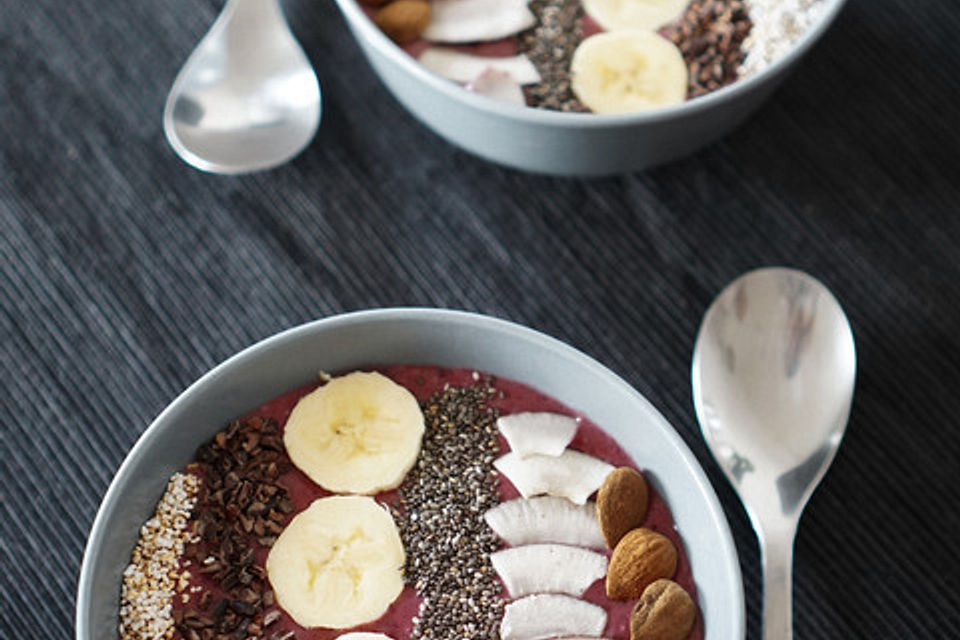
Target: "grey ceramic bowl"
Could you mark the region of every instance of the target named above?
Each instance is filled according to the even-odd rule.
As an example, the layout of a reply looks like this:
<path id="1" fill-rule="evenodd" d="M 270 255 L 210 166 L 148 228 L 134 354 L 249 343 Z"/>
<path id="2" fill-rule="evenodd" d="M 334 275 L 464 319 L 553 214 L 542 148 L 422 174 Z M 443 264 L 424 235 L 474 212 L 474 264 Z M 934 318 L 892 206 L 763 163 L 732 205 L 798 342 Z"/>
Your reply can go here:
<path id="1" fill-rule="evenodd" d="M 222 363 L 187 389 L 162 412 L 133 447 L 111 483 L 94 522 L 84 556 L 78 587 L 76 626 L 76 640 L 115 640 L 121 575 L 137 539 L 138 529 L 153 511 L 170 475 L 190 462 L 198 446 L 235 417 L 288 390 L 317 379 L 318 370 L 341 371 L 372 364 L 418 363 L 474 368 L 532 385 L 592 419 L 613 435 L 635 459 L 670 506 L 688 551 L 704 618 L 707 640 L 737 640 L 745 637 L 744 599 L 736 551 L 723 512 L 704 472 L 676 432 L 646 400 L 619 377 L 583 353 L 535 331 L 508 322 L 462 312 L 422 309 L 389 309 L 353 313 L 316 321 L 268 338 Z"/>
<path id="2" fill-rule="evenodd" d="M 349 27 L 371 65 L 394 96 L 421 122 L 451 143 L 488 160 L 527 171 L 559 175 L 596 176 L 638 171 L 689 154 L 728 133 L 759 107 L 833 21 L 845 0 L 826 0 L 822 18 L 791 49 L 785 56 L 763 71 L 713 93 L 676 106 L 640 114 L 606 115 L 555 112 L 504 104 L 466 90 L 430 72 L 391 41 L 376 27 L 354 0 L 336 0 Z"/>

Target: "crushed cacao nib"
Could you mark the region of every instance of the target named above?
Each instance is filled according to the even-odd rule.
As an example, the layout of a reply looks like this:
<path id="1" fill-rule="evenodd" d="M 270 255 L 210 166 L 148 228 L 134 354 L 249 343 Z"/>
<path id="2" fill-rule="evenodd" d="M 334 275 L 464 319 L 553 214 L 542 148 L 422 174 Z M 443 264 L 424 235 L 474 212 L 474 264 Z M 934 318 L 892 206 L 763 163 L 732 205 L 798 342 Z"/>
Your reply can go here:
<path id="1" fill-rule="evenodd" d="M 751 31 L 752 23 L 745 3 L 741 0 L 693 0 L 679 20 L 664 30 L 664 35 L 678 46 L 687 65 L 689 74 L 688 89 L 688 99 L 707 94 L 733 82 L 737 79 L 746 54 L 742 45 Z"/>
<path id="2" fill-rule="evenodd" d="M 271 640 L 290 640 L 296 636 L 291 632 L 268 634 L 268 628 L 280 618 L 263 567 L 256 563 L 257 546 L 271 546 L 294 510 L 286 489 L 276 480 L 289 469 L 291 464 L 285 453 L 279 426 L 274 420 L 254 417 L 232 422 L 200 449 L 192 469 L 203 479 L 191 525 L 196 541 L 185 548 L 184 557 L 200 574 L 205 574 L 215 582 L 224 597 L 217 597 L 211 590 L 203 590 L 195 602 L 197 608 L 188 608 L 175 616 L 175 627 L 186 640 L 267 638 Z"/>

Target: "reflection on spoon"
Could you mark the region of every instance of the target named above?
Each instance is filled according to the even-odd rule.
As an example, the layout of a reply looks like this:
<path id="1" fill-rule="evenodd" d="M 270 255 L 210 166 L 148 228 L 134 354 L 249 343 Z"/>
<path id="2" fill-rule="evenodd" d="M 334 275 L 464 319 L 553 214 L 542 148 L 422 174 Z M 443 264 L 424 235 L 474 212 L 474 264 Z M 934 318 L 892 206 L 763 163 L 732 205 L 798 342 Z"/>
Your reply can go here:
<path id="1" fill-rule="evenodd" d="M 791 639 L 791 587 L 793 543 L 801 512 L 833 458 L 845 430 L 852 401 L 856 368 L 855 348 L 851 328 L 838 302 L 822 284 L 803 272 L 773 267 L 750 272 L 730 284 L 716 299 L 706 313 L 694 350 L 692 380 L 695 407 L 706 442 L 741 498 L 760 539 L 764 579 L 764 639 Z"/>
<path id="2" fill-rule="evenodd" d="M 240 173 L 271 168 L 288 160 L 304 149 L 313 137 L 320 121 L 321 104 L 319 83 L 309 61 L 287 25 L 277 0 L 228 0 L 220 16 L 189 58 L 173 84 L 165 106 L 164 129 L 169 143 L 185 161 L 203 170 L 220 173 Z"/>

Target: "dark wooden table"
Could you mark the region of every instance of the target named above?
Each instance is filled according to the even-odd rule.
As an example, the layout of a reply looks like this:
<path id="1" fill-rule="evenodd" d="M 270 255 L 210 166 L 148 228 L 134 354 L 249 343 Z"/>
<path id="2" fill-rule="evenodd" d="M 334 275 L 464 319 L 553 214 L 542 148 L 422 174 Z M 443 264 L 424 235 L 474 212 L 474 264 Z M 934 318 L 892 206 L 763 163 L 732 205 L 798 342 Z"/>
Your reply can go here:
<path id="1" fill-rule="evenodd" d="M 109 480 L 138 434 L 183 388 L 228 355 L 281 329 L 346 310 L 396 305 L 423 305 L 474 310 L 524 323 L 571 343 L 620 373 L 665 413 L 705 466 L 726 509 L 741 555 L 751 638 L 759 638 L 758 548 L 743 509 L 701 442 L 688 387 L 690 354 L 701 314 L 724 283 L 753 266 L 783 263 L 808 270 L 830 286 L 849 312 L 858 346 L 859 378 L 850 426 L 837 460 L 805 512 L 796 546 L 795 625 L 797 638 L 954 638 L 960 631 L 960 507 L 960 120 L 957 115 L 960 16 L 953 1 L 852 0 L 831 31 L 769 103 L 737 132 L 691 158 L 640 175 L 587 181 L 538 177 L 499 168 L 456 150 L 418 124 L 391 98 L 366 64 L 331 2 L 288 1 L 286 11 L 322 80 L 325 118 L 316 142 L 288 167 L 236 179 L 203 174 L 186 166 L 167 148 L 159 124 L 165 94 L 178 68 L 219 10 L 219 1 L 10 0 L 0 12 L 0 507 L 0 637 L 70 637 L 77 576 L 89 527 Z"/>

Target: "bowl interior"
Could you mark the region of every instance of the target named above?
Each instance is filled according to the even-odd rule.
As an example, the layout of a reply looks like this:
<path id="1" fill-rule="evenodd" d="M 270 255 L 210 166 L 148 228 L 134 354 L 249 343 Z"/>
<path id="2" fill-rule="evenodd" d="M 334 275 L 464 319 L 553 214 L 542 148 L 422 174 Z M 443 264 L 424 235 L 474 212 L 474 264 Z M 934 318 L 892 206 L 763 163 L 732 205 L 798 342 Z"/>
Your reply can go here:
<path id="1" fill-rule="evenodd" d="M 708 640 L 745 637 L 743 592 L 736 552 L 722 509 L 703 471 L 675 431 L 647 401 L 615 374 L 575 349 L 542 334 L 505 321 L 460 312 L 422 309 L 388 309 L 335 316 L 286 331 L 246 349 L 206 374 L 169 405 L 139 439 L 119 469 L 101 505 L 88 540 L 79 582 L 76 627 L 78 640 L 115 639 L 121 575 L 137 538 L 138 528 L 152 512 L 171 474 L 190 462 L 198 446 L 235 417 L 285 391 L 316 379 L 319 370 L 340 371 L 367 365 L 413 363 L 473 368 L 523 382 L 552 396 L 585 415 L 613 435 L 643 469 L 670 506 L 690 558 Z"/>

